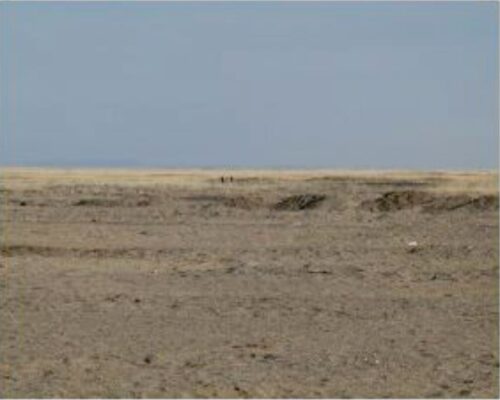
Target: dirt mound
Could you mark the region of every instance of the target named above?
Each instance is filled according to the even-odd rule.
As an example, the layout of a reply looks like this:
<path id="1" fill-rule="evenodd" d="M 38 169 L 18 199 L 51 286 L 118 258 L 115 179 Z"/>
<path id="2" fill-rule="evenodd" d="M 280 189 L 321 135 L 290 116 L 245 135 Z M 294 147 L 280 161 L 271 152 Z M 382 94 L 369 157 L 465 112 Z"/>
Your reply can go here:
<path id="1" fill-rule="evenodd" d="M 395 211 L 423 205 L 431 202 L 435 199 L 433 195 L 425 192 L 413 191 L 393 191 L 382 194 L 384 195 L 375 199 L 366 201 L 361 204 L 362 208 L 372 211 Z"/>
<path id="2" fill-rule="evenodd" d="M 497 210 L 499 206 L 498 196 L 492 195 L 486 195 L 472 196 L 463 194 L 449 195 L 440 195 L 426 192 L 414 191 L 393 191 L 382 194 L 383 195 L 373 200 L 369 200 L 361 203 L 361 208 L 367 209 L 371 211 L 395 211 L 412 208 L 420 207 L 425 211 L 449 211 L 463 208 L 473 210 Z"/>
<path id="3" fill-rule="evenodd" d="M 499 208 L 499 197 L 496 195 L 483 195 L 485 196 L 480 196 L 476 198 L 472 201 L 471 206 L 476 209 L 483 210 L 498 210 Z"/>
<path id="4" fill-rule="evenodd" d="M 424 207 L 424 210 L 429 211 L 454 210 L 463 208 L 465 209 L 482 211 L 493 210 L 491 211 L 498 210 L 499 206 L 499 201 L 498 196 L 492 195 L 469 196 L 467 195 L 456 195 L 452 196 L 446 196 L 436 197 L 433 202 Z"/>
<path id="5" fill-rule="evenodd" d="M 300 195 L 296 195 L 287 197 L 281 200 L 272 207 L 277 210 L 296 211 L 300 210 L 311 209 L 317 207 L 326 197 L 325 195 L 309 194 L 304 194 Z"/>

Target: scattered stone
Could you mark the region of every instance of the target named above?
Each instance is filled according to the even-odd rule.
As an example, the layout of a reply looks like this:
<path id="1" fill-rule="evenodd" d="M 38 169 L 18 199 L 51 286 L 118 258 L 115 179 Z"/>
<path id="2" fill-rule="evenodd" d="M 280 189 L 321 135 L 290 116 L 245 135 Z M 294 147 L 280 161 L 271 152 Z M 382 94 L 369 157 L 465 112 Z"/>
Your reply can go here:
<path id="1" fill-rule="evenodd" d="M 332 272 L 328 269 L 322 268 L 324 267 L 310 266 L 312 265 L 308 263 L 304 265 L 304 268 L 306 273 L 315 274 L 331 274 Z"/>
<path id="2" fill-rule="evenodd" d="M 411 253 L 415 253 L 418 249 L 418 245 L 417 241 L 412 241 L 407 243 L 408 247 L 408 252 Z"/>

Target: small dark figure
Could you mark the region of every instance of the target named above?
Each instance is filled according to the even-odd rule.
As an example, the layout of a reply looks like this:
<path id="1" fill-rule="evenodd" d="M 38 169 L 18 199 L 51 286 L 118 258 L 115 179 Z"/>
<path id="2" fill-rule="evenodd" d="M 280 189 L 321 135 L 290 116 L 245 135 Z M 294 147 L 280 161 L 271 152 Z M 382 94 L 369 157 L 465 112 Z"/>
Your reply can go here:
<path id="1" fill-rule="evenodd" d="M 233 176 L 230 176 L 230 182 L 233 182 Z"/>
<path id="2" fill-rule="evenodd" d="M 221 183 L 224 183 L 224 178 L 223 175 L 220 179 Z"/>

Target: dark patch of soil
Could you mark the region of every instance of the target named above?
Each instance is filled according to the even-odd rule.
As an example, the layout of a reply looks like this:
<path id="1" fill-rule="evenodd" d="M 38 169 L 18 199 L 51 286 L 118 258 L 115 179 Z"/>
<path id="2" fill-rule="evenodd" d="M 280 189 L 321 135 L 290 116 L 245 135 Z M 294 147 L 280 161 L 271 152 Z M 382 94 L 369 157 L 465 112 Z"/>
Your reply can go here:
<path id="1" fill-rule="evenodd" d="M 238 196 L 232 197 L 216 195 L 198 195 L 196 196 L 183 197 L 183 200 L 206 203 L 215 203 L 222 204 L 227 207 L 237 208 L 242 209 L 249 210 L 257 208 L 262 206 L 263 202 L 262 198 L 258 197 L 254 197 Z"/>
<path id="2" fill-rule="evenodd" d="M 141 207 L 145 207 L 151 205 L 151 199 L 147 198 L 143 198 L 141 199 L 140 199 L 135 202 L 135 206 Z"/>
<path id="3" fill-rule="evenodd" d="M 151 252 L 141 248 L 118 248 L 114 249 L 106 248 L 101 249 L 97 248 L 87 249 L 69 248 L 29 245 L 9 245 L 5 244 L 0 246 L 0 255 L 5 257 L 24 256 L 32 255 L 46 257 L 60 257 L 65 256 L 76 257 L 111 258 L 143 258 L 148 255 L 155 254 L 162 254 L 164 250 L 159 250 Z"/>
<path id="4" fill-rule="evenodd" d="M 326 197 L 325 195 L 309 194 L 304 194 L 300 195 L 296 195 L 287 197 L 275 204 L 273 208 L 277 210 L 296 211 L 310 209 L 317 207 Z"/>
<path id="5" fill-rule="evenodd" d="M 431 186 L 431 183 L 427 182 L 407 180 L 374 180 L 370 181 L 368 180 L 360 183 L 367 185 L 376 186 L 411 187 L 426 187 Z"/>
<path id="6" fill-rule="evenodd" d="M 148 197 L 140 197 L 142 198 L 119 199 L 97 198 L 86 198 L 78 200 L 72 204 L 75 206 L 98 207 L 117 207 L 121 206 L 130 207 L 143 207 L 151 205 L 151 199 Z"/>
<path id="7" fill-rule="evenodd" d="M 193 196 L 190 196 L 182 197 L 182 200 L 185 200 L 199 202 L 224 202 L 226 199 L 226 197 L 217 195 L 197 195 Z"/>
<path id="8" fill-rule="evenodd" d="M 24 199 L 14 198 L 9 198 L 5 200 L 7 200 L 7 204 L 15 205 L 17 206 L 24 207 L 28 205 L 32 205 L 31 203 Z"/>
<path id="9" fill-rule="evenodd" d="M 86 199 L 81 199 L 73 203 L 74 206 L 100 207 L 112 207 L 121 205 L 119 200 L 112 199 L 94 198 L 84 198 Z"/>
<path id="10" fill-rule="evenodd" d="M 6 244 L 0 246 L 0 254 L 5 257 L 10 257 L 26 255 L 38 255 L 42 256 L 63 255 L 65 254 L 65 249 L 48 247 L 46 246 L 17 245 L 4 245 Z"/>
<path id="11" fill-rule="evenodd" d="M 272 178 L 260 177 L 235 177 L 233 181 L 233 182 L 242 183 L 248 183 L 253 184 L 251 183 L 260 184 L 267 183 L 271 183 L 275 181 L 276 180 Z"/>
<path id="12" fill-rule="evenodd" d="M 255 198 L 251 198 L 243 196 L 236 197 L 228 198 L 223 202 L 227 207 L 240 208 L 238 209 L 250 210 L 258 208 L 263 205 L 263 200 L 257 197 Z"/>
<path id="13" fill-rule="evenodd" d="M 381 186 L 403 187 L 425 187 L 434 186 L 438 180 L 436 179 L 424 181 L 418 181 L 407 179 L 371 179 L 336 176 L 326 176 L 324 177 L 315 177 L 306 179 L 307 181 L 312 182 L 324 182 L 343 183 L 353 185 Z"/>
<path id="14" fill-rule="evenodd" d="M 492 195 L 485 195 L 473 196 L 460 194 L 454 195 L 437 195 L 432 193 L 417 191 L 392 191 L 383 194 L 383 195 L 373 200 L 368 200 L 361 203 L 361 208 L 373 211 L 396 211 L 411 208 L 420 207 L 425 211 L 431 212 L 436 211 L 450 211 L 463 208 L 471 210 L 497 210 L 499 205 L 498 196 Z"/>

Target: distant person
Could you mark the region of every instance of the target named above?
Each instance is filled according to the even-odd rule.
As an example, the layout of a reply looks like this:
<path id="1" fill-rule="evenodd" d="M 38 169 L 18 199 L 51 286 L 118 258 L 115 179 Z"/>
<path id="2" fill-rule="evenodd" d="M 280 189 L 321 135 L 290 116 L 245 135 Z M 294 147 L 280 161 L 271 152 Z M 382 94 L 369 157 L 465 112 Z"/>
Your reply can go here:
<path id="1" fill-rule="evenodd" d="M 233 176 L 230 176 L 230 182 L 233 182 Z"/>
<path id="2" fill-rule="evenodd" d="M 224 183 L 225 181 L 223 176 L 221 176 L 220 179 L 221 183 Z"/>

